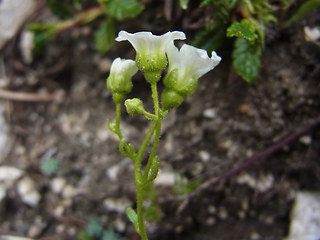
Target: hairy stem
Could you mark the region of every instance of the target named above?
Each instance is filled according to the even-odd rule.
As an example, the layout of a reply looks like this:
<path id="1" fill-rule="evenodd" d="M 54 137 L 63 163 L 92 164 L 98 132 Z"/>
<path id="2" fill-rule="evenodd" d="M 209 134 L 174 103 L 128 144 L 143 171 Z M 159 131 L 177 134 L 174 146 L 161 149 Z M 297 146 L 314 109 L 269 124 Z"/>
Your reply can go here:
<path id="1" fill-rule="evenodd" d="M 121 109 L 121 103 L 116 103 L 116 125 L 115 130 L 116 128 L 116 133 L 118 136 L 121 141 L 123 137 L 121 133 L 120 126 Z"/>

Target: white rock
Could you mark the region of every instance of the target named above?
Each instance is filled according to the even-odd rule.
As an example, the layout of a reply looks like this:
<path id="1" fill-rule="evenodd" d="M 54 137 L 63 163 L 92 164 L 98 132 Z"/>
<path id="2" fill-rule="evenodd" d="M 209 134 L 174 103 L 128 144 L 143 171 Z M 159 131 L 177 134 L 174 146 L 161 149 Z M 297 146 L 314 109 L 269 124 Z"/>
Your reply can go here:
<path id="1" fill-rule="evenodd" d="M 28 31 L 24 31 L 21 33 L 20 48 L 21 54 L 24 62 L 28 64 L 29 64 L 32 62 L 33 58 L 34 38 L 34 34 L 32 32 Z"/>
<path id="2" fill-rule="evenodd" d="M 10 184 L 17 180 L 19 178 L 23 175 L 23 171 L 17 168 L 9 166 L 0 166 L 0 180 L 1 182 L 5 182 L 6 184 Z"/>
<path id="3" fill-rule="evenodd" d="M 1 184 L 0 185 L 0 203 L 6 196 L 6 189 L 5 185 Z"/>
<path id="4" fill-rule="evenodd" d="M 36 7 L 36 0 L 1 0 L 0 3 L 0 50 L 8 40 L 15 36 L 15 35 L 20 28 L 26 21 L 27 18 L 32 14 Z"/>
<path id="5" fill-rule="evenodd" d="M 115 164 L 117 165 L 114 165 L 109 168 L 108 167 L 107 173 L 107 177 L 108 175 L 109 179 L 113 181 L 113 182 L 117 180 L 118 178 L 118 174 L 120 169 L 120 165 L 119 164 Z"/>
<path id="6" fill-rule="evenodd" d="M 216 117 L 217 110 L 214 108 L 208 108 L 210 109 L 205 109 L 203 113 L 203 116 L 209 119 L 212 119 Z"/>
<path id="7" fill-rule="evenodd" d="M 303 136 L 299 138 L 299 141 L 304 144 L 306 145 L 310 145 L 312 142 L 312 137 L 308 135 L 304 136 Z"/>
<path id="8" fill-rule="evenodd" d="M 29 177 L 25 177 L 19 181 L 17 185 L 17 187 L 18 193 L 21 198 L 22 202 L 33 207 L 36 207 L 39 202 L 41 197 L 36 188 L 35 185 L 34 181 L 30 178 Z"/>
<path id="9" fill-rule="evenodd" d="M 272 174 L 261 175 L 257 178 L 254 177 L 246 173 L 243 173 L 237 177 L 237 183 L 241 184 L 245 184 L 252 188 L 252 189 L 256 190 L 260 192 L 265 192 L 271 188 L 273 186 L 274 182 L 274 178 Z"/>
<path id="10" fill-rule="evenodd" d="M 176 175 L 175 173 L 168 170 L 160 170 L 157 177 L 154 182 L 155 185 L 158 186 L 173 186 L 176 182 Z"/>
<path id="11" fill-rule="evenodd" d="M 116 212 L 123 213 L 124 212 L 126 207 L 131 206 L 131 202 L 126 198 L 122 197 L 124 198 L 108 198 L 104 200 L 103 204 L 106 208 L 107 210 Z"/>
<path id="12" fill-rule="evenodd" d="M 285 240 L 315 240 L 320 238 L 320 192 L 307 192 L 303 191 L 298 193 L 295 200 L 294 206 L 291 213 L 291 220 L 289 234 L 288 238 Z"/>
<path id="13" fill-rule="evenodd" d="M 211 156 L 210 155 L 207 151 L 201 150 L 200 152 L 199 150 L 199 155 L 200 159 L 204 162 L 208 162 L 209 161 Z"/>
<path id="14" fill-rule="evenodd" d="M 58 194 L 62 193 L 63 190 L 66 185 L 66 180 L 63 178 L 57 177 L 59 178 L 54 178 L 51 183 L 51 189 L 54 193 Z"/>
<path id="15" fill-rule="evenodd" d="M 78 194 L 79 192 L 76 188 L 70 185 L 66 185 L 63 190 L 62 194 L 64 198 L 71 198 Z"/>
<path id="16" fill-rule="evenodd" d="M 306 26 L 304 29 L 305 34 L 305 38 L 308 42 L 309 41 L 315 42 L 320 39 L 320 27 L 316 27 L 312 28 L 313 27 Z"/>
<path id="17" fill-rule="evenodd" d="M 10 129 L 8 124 L 5 119 L 4 114 L 5 116 L 6 107 L 4 103 L 0 101 L 0 154 L 0 163 L 3 161 L 11 149 L 12 141 L 12 137 L 10 133 Z M 0 19 L 0 23 L 1 25 L 1 21 Z M 0 33 L 1 35 L 1 31 L 0 29 Z M 0 176 L 1 178 L 1 173 Z M 0 15 L 1 16 L 1 12 Z"/>

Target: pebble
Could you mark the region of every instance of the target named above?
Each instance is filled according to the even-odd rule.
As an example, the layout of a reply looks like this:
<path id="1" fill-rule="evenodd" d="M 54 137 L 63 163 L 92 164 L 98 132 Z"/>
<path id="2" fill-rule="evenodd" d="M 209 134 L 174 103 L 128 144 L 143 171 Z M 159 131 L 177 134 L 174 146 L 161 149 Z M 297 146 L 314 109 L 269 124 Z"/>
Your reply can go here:
<path id="1" fill-rule="evenodd" d="M 37 206 L 39 202 L 41 197 L 35 186 L 35 184 L 33 180 L 32 179 L 28 177 L 24 177 L 19 181 L 17 185 L 17 189 L 18 193 L 21 198 L 22 202 L 32 207 L 36 207 Z"/>
<path id="2" fill-rule="evenodd" d="M 169 170 L 160 170 L 157 177 L 154 182 L 155 185 L 158 186 L 173 186 L 176 182 L 176 174 L 173 172 Z"/>
<path id="3" fill-rule="evenodd" d="M 237 179 L 236 179 L 238 184 L 245 184 L 252 188 L 253 189 L 258 191 L 259 192 L 265 192 L 269 190 L 273 185 L 274 183 L 274 179 L 273 175 L 270 174 L 262 175 L 257 178 L 254 177 L 246 173 L 244 173 L 237 177 Z"/>
<path id="4" fill-rule="evenodd" d="M 64 189 L 66 185 L 66 180 L 63 178 L 57 177 L 59 178 L 54 178 L 51 183 L 51 189 L 54 193 L 58 194 L 62 193 L 62 192 Z"/>
<path id="5" fill-rule="evenodd" d="M 22 31 L 19 45 L 21 53 L 23 60 L 26 64 L 30 64 L 33 60 L 33 56 L 34 40 L 34 35 L 32 32 L 28 31 Z"/>
<path id="6" fill-rule="evenodd" d="M 5 105 L 3 102 L 0 102 L 0 145 L 0 164 L 5 159 L 11 148 L 12 144 L 12 137 L 10 133 L 10 128 L 6 120 L 5 119 L 6 106 Z M 1 173 L 0 175 L 1 177 Z"/>
<path id="7" fill-rule="evenodd" d="M 206 225 L 211 226 L 215 224 L 216 223 L 216 219 L 213 217 L 208 217 L 206 220 Z"/>
<path id="8" fill-rule="evenodd" d="M 285 240 L 312 240 L 319 239 L 320 235 L 320 192 L 312 192 L 302 191 L 297 193 L 293 208 L 291 212 L 291 219 L 289 232 L 289 236 Z"/>
<path id="9" fill-rule="evenodd" d="M 9 166 L 1 166 L 0 169 L 0 182 L 4 182 L 6 185 L 10 185 L 23 175 L 23 171 L 17 168 Z"/>
<path id="10" fill-rule="evenodd" d="M 250 236 L 251 240 L 260 240 L 261 238 L 260 234 L 256 232 L 252 232 Z"/>
<path id="11" fill-rule="evenodd" d="M 6 196 L 6 189 L 5 185 L 1 184 L 0 185 L 0 203 Z"/>
<path id="12" fill-rule="evenodd" d="M 62 195 L 65 198 L 70 199 L 79 193 L 76 188 L 70 185 L 66 185 L 63 190 Z"/>
<path id="13" fill-rule="evenodd" d="M 303 136 L 299 138 L 299 140 L 302 144 L 309 145 L 312 143 L 312 137 L 308 135 L 304 136 Z"/>
<path id="14" fill-rule="evenodd" d="M 228 217 L 228 213 L 226 208 L 224 207 L 219 207 L 218 214 L 219 218 L 223 220 L 227 219 Z"/>
<path id="15" fill-rule="evenodd" d="M 207 151 L 203 150 L 201 150 L 200 152 L 199 150 L 199 155 L 200 159 L 204 162 L 208 162 L 209 161 L 211 156 L 210 155 Z"/>
<path id="16" fill-rule="evenodd" d="M 216 207 L 213 205 L 209 205 L 208 208 L 208 212 L 211 214 L 215 214 L 217 211 Z"/>
<path id="17" fill-rule="evenodd" d="M 119 232 L 124 232 L 126 228 L 126 224 L 122 219 L 118 218 L 114 221 L 114 228 Z"/>
<path id="18" fill-rule="evenodd" d="M 203 113 L 203 116 L 209 119 L 212 119 L 216 117 L 217 110 L 214 108 L 208 108 L 210 109 L 205 109 Z"/>
<path id="19" fill-rule="evenodd" d="M 124 212 L 126 207 L 131 206 L 131 201 L 129 201 L 129 199 L 123 197 L 121 198 L 108 198 L 104 200 L 103 204 L 106 209 L 110 211 L 121 213 L 123 213 Z"/>
<path id="20" fill-rule="evenodd" d="M 117 165 L 114 165 L 109 168 L 108 167 L 107 174 L 108 178 L 112 181 L 114 182 L 118 180 L 118 176 L 120 168 L 119 164 L 115 164 Z"/>

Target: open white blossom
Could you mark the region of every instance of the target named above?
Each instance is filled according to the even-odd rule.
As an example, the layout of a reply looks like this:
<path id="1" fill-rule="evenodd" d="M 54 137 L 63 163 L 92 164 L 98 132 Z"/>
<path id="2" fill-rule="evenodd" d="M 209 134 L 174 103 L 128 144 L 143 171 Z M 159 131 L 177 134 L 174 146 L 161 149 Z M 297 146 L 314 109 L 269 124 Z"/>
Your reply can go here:
<path id="1" fill-rule="evenodd" d="M 205 74 L 216 67 L 220 63 L 221 59 L 216 53 L 215 51 L 212 51 L 211 58 L 208 56 L 207 51 L 185 44 L 181 47 L 180 51 L 172 44 L 169 48 L 167 53 L 169 61 L 169 72 L 175 69 L 178 69 L 178 82 L 182 81 L 186 81 L 192 78 L 198 79 Z"/>
<path id="2" fill-rule="evenodd" d="M 139 32 L 132 34 L 125 31 L 120 31 L 115 41 L 123 41 L 128 40 L 132 45 L 135 49 L 137 54 L 136 59 L 137 67 L 143 71 L 149 72 L 160 71 L 165 68 L 167 64 L 166 53 L 167 49 L 173 42 L 173 41 L 178 39 L 183 40 L 187 38 L 184 33 L 180 31 L 166 32 L 168 33 L 158 36 L 159 35 L 154 35 L 150 32 Z"/>

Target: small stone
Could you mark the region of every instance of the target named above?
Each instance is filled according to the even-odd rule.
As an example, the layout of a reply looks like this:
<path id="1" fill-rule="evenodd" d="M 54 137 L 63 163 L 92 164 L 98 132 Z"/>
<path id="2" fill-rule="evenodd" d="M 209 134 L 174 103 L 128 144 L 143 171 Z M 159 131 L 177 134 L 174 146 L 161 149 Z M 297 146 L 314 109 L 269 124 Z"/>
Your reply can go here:
<path id="1" fill-rule="evenodd" d="M 223 220 L 227 219 L 228 217 L 228 213 L 226 208 L 224 207 L 220 207 L 218 213 L 219 218 Z"/>
<path id="2" fill-rule="evenodd" d="M 251 240 L 260 240 L 261 238 L 260 234 L 256 232 L 252 232 L 250 236 Z"/>
<path id="3" fill-rule="evenodd" d="M 216 207 L 213 205 L 209 205 L 208 210 L 209 213 L 211 214 L 215 214 L 217 211 Z"/>
<path id="4" fill-rule="evenodd" d="M 51 189 L 54 193 L 59 194 L 61 193 L 66 185 L 66 180 L 64 178 L 60 178 L 60 177 L 58 178 L 54 178 L 51 183 Z"/>
<path id="5" fill-rule="evenodd" d="M 205 109 L 203 113 L 203 116 L 209 119 L 212 119 L 216 117 L 217 110 L 214 108 L 208 108 L 210 109 Z"/>
<path id="6" fill-rule="evenodd" d="M 303 136 L 299 138 L 299 140 L 302 144 L 309 145 L 312 143 L 312 137 L 308 135 L 304 136 Z"/>
<path id="7" fill-rule="evenodd" d="M 124 232 L 126 228 L 126 224 L 122 219 L 118 218 L 117 218 L 114 223 L 114 225 L 115 229 L 119 232 Z"/>
<path id="8" fill-rule="evenodd" d="M 23 172 L 23 171 L 17 168 L 9 166 L 1 166 L 0 169 L 0 181 L 7 183 L 5 184 L 10 184 L 12 183 L 22 176 Z"/>
<path id="9" fill-rule="evenodd" d="M 22 202 L 23 202 L 28 205 L 34 207 L 36 207 L 39 202 L 41 197 L 36 188 L 35 185 L 34 181 L 30 178 L 29 177 L 25 177 L 19 181 L 17 185 L 17 189 L 18 193 L 21 198 Z"/>
<path id="10" fill-rule="evenodd" d="M 154 182 L 155 185 L 158 186 L 173 186 L 175 184 L 176 180 L 176 175 L 175 173 L 168 170 L 160 170 L 157 177 Z"/>
<path id="11" fill-rule="evenodd" d="M 110 211 L 122 213 L 124 212 L 126 207 L 131 206 L 131 202 L 126 198 L 108 198 L 104 200 L 103 204 L 106 208 L 106 209 Z"/>
<path id="12" fill-rule="evenodd" d="M 199 155 L 200 159 L 204 162 L 208 162 L 209 161 L 211 156 L 210 155 L 207 151 L 201 150 L 199 153 Z"/>
<path id="13" fill-rule="evenodd" d="M 216 219 L 213 217 L 208 217 L 206 220 L 206 225 L 211 226 L 215 224 L 216 223 Z"/>
<path id="14" fill-rule="evenodd" d="M 240 220 L 241 219 L 245 219 L 246 215 L 246 212 L 242 210 L 239 210 L 237 213 L 237 214 Z"/>
<path id="15" fill-rule="evenodd" d="M 270 174 L 262 175 L 257 178 L 254 177 L 246 173 L 244 173 L 237 177 L 237 182 L 240 184 L 245 184 L 252 188 L 252 189 L 256 190 L 260 192 L 265 192 L 269 190 L 273 185 L 274 183 L 274 179 L 273 175 Z"/>
<path id="16" fill-rule="evenodd" d="M 2 184 L 0 184 L 0 203 L 6 196 L 6 187 Z"/>
<path id="17" fill-rule="evenodd" d="M 111 60 L 107 58 L 102 58 L 104 59 L 100 59 L 98 63 L 98 68 L 101 73 L 108 73 L 110 70 L 112 63 L 112 61 Z"/>
<path id="18" fill-rule="evenodd" d="M 113 165 L 112 167 L 108 168 L 107 172 L 107 176 L 108 176 L 110 180 L 114 182 L 118 180 L 118 176 L 120 168 L 119 164 L 115 164 L 117 165 Z"/>
<path id="19" fill-rule="evenodd" d="M 34 35 L 32 32 L 28 31 L 24 31 L 21 33 L 20 44 L 20 49 L 23 60 L 25 63 L 29 64 L 32 62 L 33 58 L 34 39 Z"/>
<path id="20" fill-rule="evenodd" d="M 77 189 L 70 185 L 66 185 L 63 190 L 62 194 L 64 198 L 71 198 L 78 194 L 78 193 Z"/>

